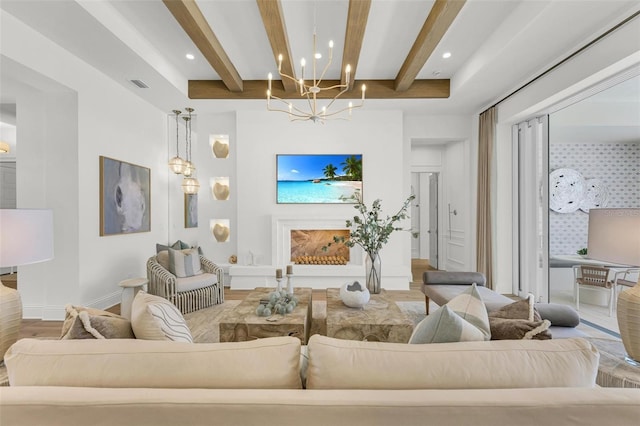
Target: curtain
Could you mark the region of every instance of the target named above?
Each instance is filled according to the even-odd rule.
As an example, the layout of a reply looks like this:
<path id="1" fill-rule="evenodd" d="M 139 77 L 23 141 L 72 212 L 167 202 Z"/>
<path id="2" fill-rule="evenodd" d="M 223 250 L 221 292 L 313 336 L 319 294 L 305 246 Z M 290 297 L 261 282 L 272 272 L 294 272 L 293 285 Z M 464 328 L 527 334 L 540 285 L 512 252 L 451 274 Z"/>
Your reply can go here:
<path id="1" fill-rule="evenodd" d="M 493 262 L 492 249 L 492 241 L 491 186 L 491 174 L 496 122 L 496 109 L 493 107 L 480 114 L 479 120 L 478 165 L 477 194 L 477 209 L 476 258 L 476 265 L 477 271 L 483 273 L 486 277 L 486 285 L 489 289 L 493 289 L 492 262 Z"/>

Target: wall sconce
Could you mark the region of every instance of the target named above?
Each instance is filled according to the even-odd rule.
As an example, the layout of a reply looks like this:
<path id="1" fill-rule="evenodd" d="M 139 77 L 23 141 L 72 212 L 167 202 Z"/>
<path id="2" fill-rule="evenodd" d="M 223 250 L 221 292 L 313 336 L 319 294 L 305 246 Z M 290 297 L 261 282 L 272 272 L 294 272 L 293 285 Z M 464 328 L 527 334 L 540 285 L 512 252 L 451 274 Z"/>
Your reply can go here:
<path id="1" fill-rule="evenodd" d="M 230 223 L 229 219 L 210 219 L 210 228 L 213 235 L 217 242 L 221 243 L 229 241 L 230 233 Z"/>
<path id="2" fill-rule="evenodd" d="M 210 135 L 209 141 L 213 154 L 215 158 L 227 158 L 229 154 L 229 135 Z"/>
<path id="3" fill-rule="evenodd" d="M 214 199 L 219 200 L 228 200 L 230 191 L 229 188 L 229 177 L 215 177 L 210 179 L 210 183 L 212 192 Z"/>

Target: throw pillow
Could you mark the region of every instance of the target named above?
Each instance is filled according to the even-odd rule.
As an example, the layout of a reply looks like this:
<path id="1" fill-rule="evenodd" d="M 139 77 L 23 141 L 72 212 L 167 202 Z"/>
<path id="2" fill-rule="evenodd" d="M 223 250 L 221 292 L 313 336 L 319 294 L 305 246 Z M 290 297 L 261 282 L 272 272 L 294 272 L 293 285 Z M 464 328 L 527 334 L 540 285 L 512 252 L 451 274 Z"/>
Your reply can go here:
<path id="1" fill-rule="evenodd" d="M 490 340 L 490 330 L 487 311 L 483 301 L 477 289 L 476 283 L 473 283 L 469 289 L 449 301 L 446 305 L 452 310 L 464 319 L 478 328 L 484 334 L 484 340 Z"/>
<path id="2" fill-rule="evenodd" d="M 535 339 L 542 340 L 551 339 L 552 336 L 548 330 L 550 323 L 548 320 L 538 321 L 529 321 L 525 319 L 513 319 L 489 317 L 491 332 L 491 336 L 492 340 L 526 340 Z"/>
<path id="3" fill-rule="evenodd" d="M 62 331 L 60 339 L 104 339 L 135 338 L 130 321 L 119 315 L 97 309 L 67 305 L 65 308 L 66 312 L 66 316 L 62 327 Z"/>
<path id="4" fill-rule="evenodd" d="M 478 291 L 475 282 L 469 289 L 452 299 L 433 313 L 429 315 L 416 326 L 408 343 L 420 344 L 425 343 L 437 343 L 467 341 L 481 341 L 490 339 L 490 328 L 486 308 Z"/>
<path id="5" fill-rule="evenodd" d="M 416 326 L 410 338 L 408 343 L 413 344 L 438 343 L 469 341 L 482 341 L 486 340 L 483 332 L 475 326 L 450 309 L 448 305 L 444 305 L 429 315 Z"/>
<path id="6" fill-rule="evenodd" d="M 169 271 L 177 277 L 181 278 L 202 274 L 200 258 L 197 249 L 177 250 L 169 249 Z"/>
<path id="7" fill-rule="evenodd" d="M 136 295 L 132 304 L 131 323 L 135 337 L 139 339 L 152 340 L 167 340 L 193 343 L 191 332 L 182 315 L 175 305 L 161 297 L 149 294 L 141 290 Z"/>
<path id="8" fill-rule="evenodd" d="M 186 249 L 189 248 L 189 245 L 185 243 L 180 240 L 177 240 L 176 242 L 169 246 L 160 244 L 156 244 L 156 253 L 160 253 L 162 251 L 166 251 L 170 248 L 178 250 Z"/>
<path id="9" fill-rule="evenodd" d="M 528 298 L 503 306 L 496 310 L 488 312 L 489 317 L 511 319 L 521 319 L 531 321 L 542 321 L 540 315 L 535 307 L 535 302 L 533 294 L 529 294 Z"/>

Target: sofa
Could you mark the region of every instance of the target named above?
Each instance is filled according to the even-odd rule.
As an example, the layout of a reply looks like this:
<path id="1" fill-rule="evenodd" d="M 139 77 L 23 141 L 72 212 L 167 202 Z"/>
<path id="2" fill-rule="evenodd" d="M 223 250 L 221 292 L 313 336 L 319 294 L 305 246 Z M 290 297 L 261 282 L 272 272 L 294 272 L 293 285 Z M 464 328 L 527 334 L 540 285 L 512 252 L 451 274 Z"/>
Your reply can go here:
<path id="1" fill-rule="evenodd" d="M 53 340 L 22 339 L 11 347 L 5 357 L 11 386 L 0 389 L 0 422 L 1 426 L 90 424 L 95 425 L 344 425 L 479 425 L 636 425 L 640 415 L 640 389 L 600 388 L 595 385 L 599 354 L 589 342 L 583 339 L 466 342 L 416 345 L 342 340 L 314 334 L 306 347 L 301 347 L 300 340 L 289 336 L 234 343 L 192 344 L 180 342 L 129 339 Z"/>
<path id="2" fill-rule="evenodd" d="M 484 274 L 477 272 L 462 272 L 428 271 L 423 273 L 423 284 L 421 290 L 425 295 L 426 311 L 429 315 L 429 300 L 440 306 L 445 304 L 455 297 L 466 291 L 475 282 L 479 294 L 484 302 L 489 314 L 515 301 L 486 287 L 486 280 Z M 586 337 L 585 333 L 575 327 L 581 322 L 578 313 L 570 306 L 551 303 L 535 303 L 535 308 L 543 320 L 549 320 L 551 324 L 549 331 L 554 338 Z"/>

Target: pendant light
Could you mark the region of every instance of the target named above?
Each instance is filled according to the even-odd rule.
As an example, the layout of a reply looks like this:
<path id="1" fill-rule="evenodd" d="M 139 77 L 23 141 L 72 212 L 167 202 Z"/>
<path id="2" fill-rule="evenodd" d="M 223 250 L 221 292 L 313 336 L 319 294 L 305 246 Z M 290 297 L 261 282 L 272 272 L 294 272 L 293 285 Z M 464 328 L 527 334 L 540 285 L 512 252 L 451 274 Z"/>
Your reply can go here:
<path id="1" fill-rule="evenodd" d="M 182 189 L 185 194 L 195 194 L 198 192 L 200 185 L 198 180 L 195 176 L 196 169 L 191 160 L 191 128 L 193 108 L 185 108 L 189 116 L 184 117 L 186 130 L 186 148 L 187 146 L 186 155 L 185 168 L 183 172 L 184 178 L 182 184 Z"/>
<path id="2" fill-rule="evenodd" d="M 172 111 L 175 115 L 176 127 L 176 156 L 170 159 L 168 164 L 171 171 L 176 174 L 182 174 L 185 168 L 184 160 L 179 156 L 179 118 L 181 111 L 179 110 L 174 110 Z"/>

